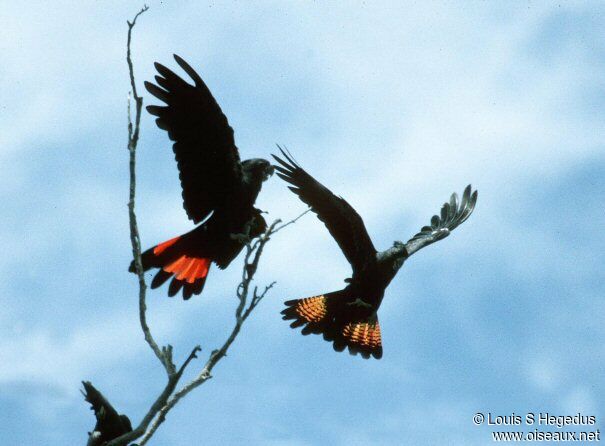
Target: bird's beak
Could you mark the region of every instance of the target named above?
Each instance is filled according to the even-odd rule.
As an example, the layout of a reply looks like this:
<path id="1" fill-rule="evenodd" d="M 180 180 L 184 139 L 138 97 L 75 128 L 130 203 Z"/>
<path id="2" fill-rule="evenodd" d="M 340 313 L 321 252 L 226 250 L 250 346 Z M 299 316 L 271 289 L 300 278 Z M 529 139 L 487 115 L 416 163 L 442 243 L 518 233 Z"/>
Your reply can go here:
<path id="1" fill-rule="evenodd" d="M 265 180 L 266 180 L 274 174 L 275 169 L 273 165 L 269 165 L 265 172 Z"/>

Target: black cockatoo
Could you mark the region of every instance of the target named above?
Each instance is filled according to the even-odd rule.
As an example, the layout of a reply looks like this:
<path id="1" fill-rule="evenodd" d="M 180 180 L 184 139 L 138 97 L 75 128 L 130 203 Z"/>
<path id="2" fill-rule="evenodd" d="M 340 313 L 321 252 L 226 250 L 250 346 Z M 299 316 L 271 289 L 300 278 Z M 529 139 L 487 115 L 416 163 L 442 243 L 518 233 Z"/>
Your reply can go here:
<path id="1" fill-rule="evenodd" d="M 306 335 L 311 333 L 322 334 L 325 340 L 333 342 L 335 351 L 343 351 L 347 346 L 351 354 L 359 353 L 365 358 L 381 358 L 383 352 L 380 329 L 377 313 L 387 287 L 407 258 L 420 249 L 449 235 L 451 231 L 467 219 L 473 211 L 477 198 L 477 191 L 473 192 L 470 185 L 465 188 L 460 204 L 456 194 L 452 195 L 449 202 L 443 205 L 440 216 L 432 216 L 431 226 L 426 226 L 406 243 L 396 241 L 391 248 L 381 252 L 377 252 L 358 213 L 342 198 L 336 196 L 299 166 L 290 155 L 281 150 L 284 159 L 274 155 L 275 160 L 282 166 L 276 166 L 277 175 L 292 185 L 290 189 L 305 203 L 311 207 L 336 241 L 352 267 L 352 277 L 344 281 L 349 283 L 344 289 L 311 297 L 284 302 L 288 306 L 282 312 L 284 320 L 293 320 L 291 327 L 303 326 L 302 333 Z"/>
<path id="2" fill-rule="evenodd" d="M 93 410 L 97 421 L 93 431 L 89 433 L 89 438 L 86 446 L 100 446 L 132 430 L 131 422 L 126 415 L 119 415 L 113 407 L 101 393 L 88 381 L 83 381 L 85 400 L 91 404 L 91 410 Z"/>
<path id="3" fill-rule="evenodd" d="M 176 62 L 193 79 L 194 85 L 190 85 L 172 71 L 159 63 L 154 64 L 160 76 L 154 76 L 158 86 L 146 81 L 144 86 L 152 95 L 166 103 L 166 106 L 147 106 L 148 112 L 157 117 L 156 122 L 159 128 L 167 131 L 169 137 L 174 143 L 173 148 L 178 166 L 182 189 L 183 205 L 189 218 L 195 223 L 204 222 L 190 232 L 157 245 L 144 252 L 142 257 L 143 269 L 160 268 L 151 283 L 151 288 L 157 288 L 172 277 L 168 292 L 169 296 L 174 296 L 182 287 L 184 300 L 202 292 L 211 263 L 216 263 L 220 269 L 226 268 L 242 249 L 245 239 L 236 235 L 246 234 L 252 239 L 266 230 L 266 222 L 254 204 L 264 181 L 273 174 L 274 167 L 265 159 L 249 159 L 241 162 L 234 140 L 234 133 L 221 109 L 200 76 L 180 56 L 174 55 Z M 134 260 L 128 271 L 135 272 Z"/>

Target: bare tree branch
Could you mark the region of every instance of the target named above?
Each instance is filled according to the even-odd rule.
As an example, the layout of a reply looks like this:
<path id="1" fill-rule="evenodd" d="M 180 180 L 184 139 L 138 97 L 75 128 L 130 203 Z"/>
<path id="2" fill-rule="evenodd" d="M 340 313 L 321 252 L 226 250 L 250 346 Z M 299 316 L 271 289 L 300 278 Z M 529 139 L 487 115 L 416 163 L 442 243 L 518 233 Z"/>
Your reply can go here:
<path id="1" fill-rule="evenodd" d="M 127 58 L 131 87 L 131 94 L 135 102 L 135 122 L 132 122 L 130 110 L 130 99 L 128 105 L 128 141 L 130 177 L 130 189 L 128 206 L 129 212 L 130 235 L 135 268 L 139 283 L 139 314 L 140 324 L 146 341 L 169 374 L 174 372 L 174 366 L 170 358 L 171 353 L 169 348 L 161 350 L 152 335 L 146 320 L 146 285 L 142 263 L 140 238 L 135 211 L 136 173 L 136 151 L 139 137 L 141 113 L 143 102 L 142 97 L 138 96 L 131 54 L 131 44 L 132 32 L 138 17 L 149 9 L 145 4 L 131 22 L 127 21 L 128 26 L 127 45 Z"/>
<path id="2" fill-rule="evenodd" d="M 128 201 L 130 233 L 135 269 L 139 284 L 139 314 L 140 324 L 146 341 L 165 369 L 168 377 L 168 381 L 164 389 L 136 428 L 132 431 L 109 442 L 106 446 L 125 446 L 131 441 L 143 435 L 158 412 L 166 403 L 168 399 L 175 389 L 185 369 L 201 350 L 200 346 L 195 347 L 178 371 L 172 360 L 172 346 L 168 345 L 160 349 L 152 335 L 146 319 L 146 285 L 142 263 L 140 239 L 135 210 L 136 174 L 136 152 L 140 130 L 140 123 L 143 101 L 137 92 L 131 53 L 132 32 L 138 17 L 149 9 L 145 4 L 131 22 L 127 21 L 128 26 L 127 45 L 127 58 L 131 87 L 131 94 L 135 102 L 135 115 L 134 124 L 131 118 L 130 100 L 128 104 L 128 140 L 130 179 L 129 202 Z"/>
<path id="3" fill-rule="evenodd" d="M 246 234 L 233 235 L 245 243 L 245 255 L 241 281 L 235 293 L 239 301 L 235 314 L 235 323 L 229 335 L 221 347 L 212 351 L 206 363 L 197 377 L 175 391 L 185 369 L 201 350 L 199 346 L 195 346 L 178 371 L 173 361 L 173 350 L 171 345 L 160 348 L 152 335 L 146 319 L 146 287 L 142 262 L 141 245 L 135 210 L 136 174 L 136 151 L 139 138 L 143 99 L 138 96 L 131 53 L 131 42 L 133 29 L 139 16 L 149 9 L 146 4 L 131 21 L 127 21 L 128 26 L 127 45 L 127 58 L 131 87 L 131 94 L 135 104 L 134 123 L 131 116 L 130 99 L 128 105 L 128 141 L 130 176 L 129 213 L 130 235 L 135 268 L 139 284 L 139 320 L 146 341 L 166 371 L 168 380 L 164 388 L 135 429 L 109 442 L 105 446 L 125 446 L 130 442 L 142 436 L 140 446 L 145 445 L 164 421 L 167 413 L 185 396 L 211 378 L 214 367 L 223 358 L 238 335 L 244 322 L 276 282 L 266 285 L 260 294 L 256 285 L 249 301 L 250 287 L 256 273 L 263 250 L 272 235 L 296 221 L 309 211 L 309 209 L 289 222 L 280 225 L 281 220 L 274 221 L 263 234 L 253 240 L 249 238 L 249 227 Z"/>

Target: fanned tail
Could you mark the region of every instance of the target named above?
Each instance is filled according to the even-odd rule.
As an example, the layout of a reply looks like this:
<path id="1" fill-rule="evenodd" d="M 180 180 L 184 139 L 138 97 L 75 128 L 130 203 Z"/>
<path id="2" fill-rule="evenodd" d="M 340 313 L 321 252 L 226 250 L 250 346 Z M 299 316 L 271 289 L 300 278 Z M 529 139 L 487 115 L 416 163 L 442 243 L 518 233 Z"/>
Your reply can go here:
<path id="1" fill-rule="evenodd" d="M 157 245 L 142 254 L 143 271 L 153 268 L 159 268 L 151 283 L 151 289 L 158 288 L 172 277 L 168 292 L 169 297 L 174 297 L 182 288 L 184 300 L 190 299 L 193 294 L 200 294 L 203 290 L 212 260 L 198 255 L 189 254 L 190 249 L 183 243 L 178 243 L 183 237 L 179 236 Z M 129 267 L 129 272 L 135 272 L 134 260 Z"/>
<path id="2" fill-rule="evenodd" d="M 376 314 L 372 316 L 360 321 L 346 323 L 342 329 L 341 334 L 344 341 L 344 345 L 348 346 L 349 350 L 352 354 L 360 353 L 366 359 L 372 356 L 377 359 L 382 358 L 382 346 L 380 325 Z"/>
<path id="3" fill-rule="evenodd" d="M 337 291 L 307 298 L 285 301 L 286 308 L 281 312 L 284 320 L 292 320 L 291 327 L 295 328 L 303 326 L 301 333 L 305 335 L 312 334 L 322 334 L 325 340 L 333 343 L 333 349 L 340 352 L 348 347 L 349 352 L 354 355 L 359 353 L 363 358 L 367 359 L 371 356 L 379 360 L 382 356 L 382 347 L 380 327 L 376 314 L 360 319 L 347 318 L 346 303 L 343 298 L 343 291 Z"/>

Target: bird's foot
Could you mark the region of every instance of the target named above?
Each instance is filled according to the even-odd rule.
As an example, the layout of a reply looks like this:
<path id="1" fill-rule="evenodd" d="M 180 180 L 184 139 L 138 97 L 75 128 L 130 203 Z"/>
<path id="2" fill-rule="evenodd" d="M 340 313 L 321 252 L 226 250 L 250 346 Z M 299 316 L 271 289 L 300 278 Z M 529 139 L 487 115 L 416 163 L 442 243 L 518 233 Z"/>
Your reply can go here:
<path id="1" fill-rule="evenodd" d="M 359 298 L 358 297 L 355 301 L 347 303 L 347 305 L 351 306 L 355 306 L 361 308 L 373 308 L 372 305 L 366 302 Z"/>
<path id="2" fill-rule="evenodd" d="M 247 264 L 245 265 L 247 276 L 250 277 L 253 275 L 256 270 L 256 268 L 254 264 Z"/>
<path id="3" fill-rule="evenodd" d="M 248 234 L 230 234 L 230 238 L 239 242 L 242 244 L 246 244 L 251 242 L 251 239 Z"/>

